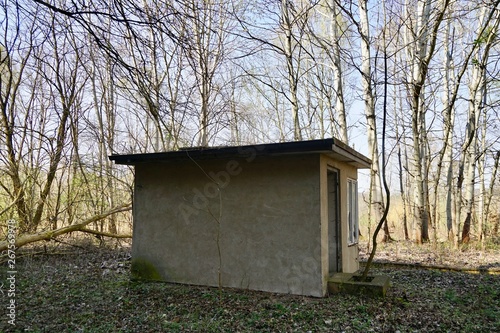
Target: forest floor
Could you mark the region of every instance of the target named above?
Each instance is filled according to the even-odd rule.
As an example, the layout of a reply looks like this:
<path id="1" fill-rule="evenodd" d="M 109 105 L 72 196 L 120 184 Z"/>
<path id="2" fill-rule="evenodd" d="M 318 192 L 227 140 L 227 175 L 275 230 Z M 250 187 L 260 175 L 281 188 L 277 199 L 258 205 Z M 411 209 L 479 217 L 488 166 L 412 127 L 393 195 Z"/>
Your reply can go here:
<path id="1" fill-rule="evenodd" d="M 496 249 L 490 249 L 483 251 L 478 249 L 472 244 L 468 247 L 462 247 L 459 251 L 448 243 L 428 243 L 421 245 L 416 245 L 411 242 L 405 241 L 396 241 L 387 243 L 379 243 L 377 247 L 376 255 L 374 259 L 379 266 L 392 267 L 427 268 L 444 269 L 477 273 L 489 273 L 500 274 L 500 245 L 492 246 Z M 368 250 L 367 243 L 365 242 L 360 244 L 360 258 L 361 262 L 367 261 L 369 255 Z"/>
<path id="2" fill-rule="evenodd" d="M 130 247 L 124 246 L 115 248 L 84 245 L 79 247 L 58 245 L 16 251 L 15 297 L 8 296 L 7 264 L 5 255 L 1 257 L 0 280 L 1 293 L 0 332 L 402 332 L 500 332 L 500 250 L 481 252 L 470 250 L 458 253 L 446 248 L 435 249 L 430 245 L 417 247 L 408 243 L 393 243 L 389 245 L 381 245 L 376 259 L 378 263 L 371 272 L 390 276 L 392 285 L 385 298 L 376 298 L 339 294 L 322 299 L 233 289 L 189 286 L 164 283 L 143 283 L 130 281 Z M 453 270 L 424 269 L 418 266 L 430 265 L 473 268 L 484 267 L 497 272 L 477 274 Z M 8 301 L 15 299 L 15 326 L 9 324 Z M 406 263 L 403 267 L 390 263 Z M 361 260 L 367 256 L 361 252 Z"/>

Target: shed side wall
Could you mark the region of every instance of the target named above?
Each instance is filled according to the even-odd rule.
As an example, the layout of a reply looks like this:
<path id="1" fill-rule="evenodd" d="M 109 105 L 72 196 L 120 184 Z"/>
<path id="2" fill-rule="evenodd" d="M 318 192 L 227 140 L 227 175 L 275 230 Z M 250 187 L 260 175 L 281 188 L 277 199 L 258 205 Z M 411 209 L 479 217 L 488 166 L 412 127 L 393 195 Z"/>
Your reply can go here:
<path id="1" fill-rule="evenodd" d="M 357 181 L 357 168 L 346 163 L 337 161 L 325 155 L 321 155 L 321 164 L 322 186 L 321 190 L 322 194 L 322 206 L 321 210 L 322 220 L 322 242 L 323 256 L 322 263 L 323 267 L 322 272 L 324 279 L 324 288 L 326 288 L 328 276 L 328 215 L 327 188 L 326 177 L 328 168 L 336 168 L 339 172 L 339 193 L 342 247 L 342 271 L 348 273 L 356 272 L 359 268 L 359 260 L 358 262 L 359 250 L 357 244 L 349 246 L 347 241 L 348 237 L 347 204 L 347 182 L 349 178 Z"/>

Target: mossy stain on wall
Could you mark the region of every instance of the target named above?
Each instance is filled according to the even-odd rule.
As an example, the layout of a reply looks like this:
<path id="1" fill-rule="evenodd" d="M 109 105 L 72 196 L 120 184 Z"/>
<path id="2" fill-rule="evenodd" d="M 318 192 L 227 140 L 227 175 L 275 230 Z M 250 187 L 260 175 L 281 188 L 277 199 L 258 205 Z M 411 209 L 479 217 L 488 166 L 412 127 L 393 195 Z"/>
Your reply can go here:
<path id="1" fill-rule="evenodd" d="M 131 268 L 132 279 L 145 280 L 150 280 L 159 281 L 163 280 L 161 275 L 153 264 L 147 260 L 140 258 L 135 258 L 137 259 L 132 259 Z"/>

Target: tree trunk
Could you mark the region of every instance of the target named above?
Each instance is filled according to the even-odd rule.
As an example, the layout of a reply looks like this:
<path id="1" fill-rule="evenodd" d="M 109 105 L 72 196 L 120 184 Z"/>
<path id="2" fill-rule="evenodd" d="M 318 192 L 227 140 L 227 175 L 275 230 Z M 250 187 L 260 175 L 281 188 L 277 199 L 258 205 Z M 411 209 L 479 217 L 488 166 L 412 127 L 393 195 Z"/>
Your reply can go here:
<path id="1" fill-rule="evenodd" d="M 295 67 L 293 53 L 293 41 L 292 30 L 293 24 L 290 15 L 291 8 L 288 0 L 281 0 L 281 12 L 282 26 L 285 36 L 284 54 L 286 59 L 288 82 L 290 93 L 290 101 L 292 109 L 292 117 L 294 136 L 294 140 L 298 141 L 302 139 L 301 126 L 299 117 L 298 88 L 298 73 L 299 69 Z"/>
<path id="2" fill-rule="evenodd" d="M 449 0 L 444 0 L 437 3 L 436 7 L 432 8 L 433 1 L 427 0 L 418 0 L 415 8 L 406 8 L 409 14 L 416 8 L 416 15 L 415 24 L 408 28 L 406 32 L 407 56 L 410 62 L 411 72 L 408 77 L 410 100 L 410 105 L 412 116 L 413 150 L 413 168 L 414 198 L 414 227 L 415 241 L 420 244 L 429 240 L 428 229 L 429 221 L 427 165 L 429 157 L 427 151 L 427 134 L 424 92 L 430 63 L 435 51 L 437 39 L 437 34 L 449 4 Z M 431 26 L 431 12 L 434 19 Z M 411 6 L 409 1 L 406 6 Z"/>
<path id="3" fill-rule="evenodd" d="M 379 162 L 379 156 L 377 138 L 377 133 L 375 105 L 371 77 L 371 69 L 370 34 L 368 16 L 367 0 L 359 0 L 360 16 L 361 53 L 361 71 L 363 91 L 363 96 L 365 108 L 365 114 L 367 125 L 368 148 L 370 157 L 372 161 L 370 176 L 371 186 L 371 196 L 370 209 L 373 210 L 376 220 L 379 222 L 384 214 L 384 205 L 382 193 L 381 178 Z M 386 221 L 385 221 L 383 241 L 387 241 L 391 239 Z"/>
<path id="4" fill-rule="evenodd" d="M 482 245 L 484 249 L 484 244 L 486 235 L 486 231 L 488 230 L 489 225 L 488 225 L 490 214 L 490 207 L 492 198 L 494 193 L 495 183 L 497 181 L 497 177 L 500 159 L 500 151 L 497 152 L 494 158 L 493 170 L 491 175 L 489 188 L 485 200 L 485 206 L 483 216 L 484 216 L 483 227 L 484 228 L 483 233 L 484 236 L 482 240 Z M 494 234 L 495 236 L 498 229 L 498 220 L 500 220 L 500 215 L 499 215 L 496 223 L 493 228 L 495 232 Z"/>
<path id="5" fill-rule="evenodd" d="M 403 183 L 403 172 L 402 165 L 401 148 L 398 142 L 398 156 L 399 176 L 399 180 L 400 192 L 403 208 L 403 218 L 402 222 L 404 234 L 404 238 L 405 240 L 409 240 L 410 239 L 408 229 L 406 205 L 406 201 L 404 188 Z"/>
<path id="6" fill-rule="evenodd" d="M 486 66 L 488 62 L 490 50 L 493 46 L 493 40 L 496 39 L 498 27 L 500 23 L 500 18 L 497 13 L 494 23 L 489 25 L 487 31 L 483 30 L 484 22 L 488 19 L 490 10 L 485 5 L 481 10 L 479 20 L 479 36 L 477 42 L 481 46 L 476 49 L 473 56 L 475 61 L 472 68 L 471 82 L 469 86 L 470 100 L 469 98 L 468 116 L 465 141 L 462 147 L 462 158 L 460 163 L 458 187 L 459 199 L 463 199 L 465 207 L 465 218 L 461 238 L 462 243 L 466 243 L 471 239 L 470 230 L 474 204 L 475 186 L 475 172 L 477 159 L 478 131 L 479 123 L 487 97 Z M 465 196 L 462 198 L 462 184 L 465 183 Z"/>
<path id="7" fill-rule="evenodd" d="M 331 41 L 333 44 L 332 60 L 335 90 L 335 110 L 339 127 L 340 138 L 344 143 L 348 144 L 348 138 L 346 114 L 345 107 L 343 81 L 344 83 L 341 59 L 341 51 L 340 44 L 341 38 L 339 30 L 340 30 L 339 21 L 340 13 L 337 7 L 336 0 L 332 0 L 330 9 L 331 11 Z"/>

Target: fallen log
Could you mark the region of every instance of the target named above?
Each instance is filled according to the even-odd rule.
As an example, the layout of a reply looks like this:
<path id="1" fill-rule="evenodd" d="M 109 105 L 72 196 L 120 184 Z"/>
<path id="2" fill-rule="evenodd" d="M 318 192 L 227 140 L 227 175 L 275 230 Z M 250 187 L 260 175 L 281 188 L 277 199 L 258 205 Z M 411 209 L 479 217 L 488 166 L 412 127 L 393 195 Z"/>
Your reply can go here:
<path id="1" fill-rule="evenodd" d="M 416 269 L 434 270 L 445 271 L 452 271 L 465 273 L 478 274 L 483 274 L 500 275 L 500 267 L 496 266 L 488 267 L 489 266 L 471 267 L 461 267 L 446 265 L 434 265 L 417 263 L 405 262 L 376 261 L 373 262 L 374 267 L 383 268 L 393 268 Z M 367 261 L 365 260 L 361 260 L 358 262 L 362 265 L 366 265 Z"/>
<path id="2" fill-rule="evenodd" d="M 43 240 L 47 241 L 64 234 L 71 232 L 79 231 L 84 232 L 89 232 L 90 229 L 87 229 L 86 226 L 92 223 L 103 219 L 113 214 L 117 213 L 131 210 L 132 206 L 131 203 L 127 203 L 127 204 L 116 207 L 109 210 L 101 214 L 96 215 L 89 218 L 80 223 L 67 226 L 59 228 L 55 230 L 43 231 L 35 234 L 21 235 L 15 238 L 15 242 L 14 242 L 16 249 L 25 245 Z M 4 251 L 8 249 L 9 245 L 8 239 L 0 242 L 0 251 Z M 116 235 L 114 237 L 120 237 L 122 236 Z M 111 234 L 106 235 L 110 236 Z"/>

